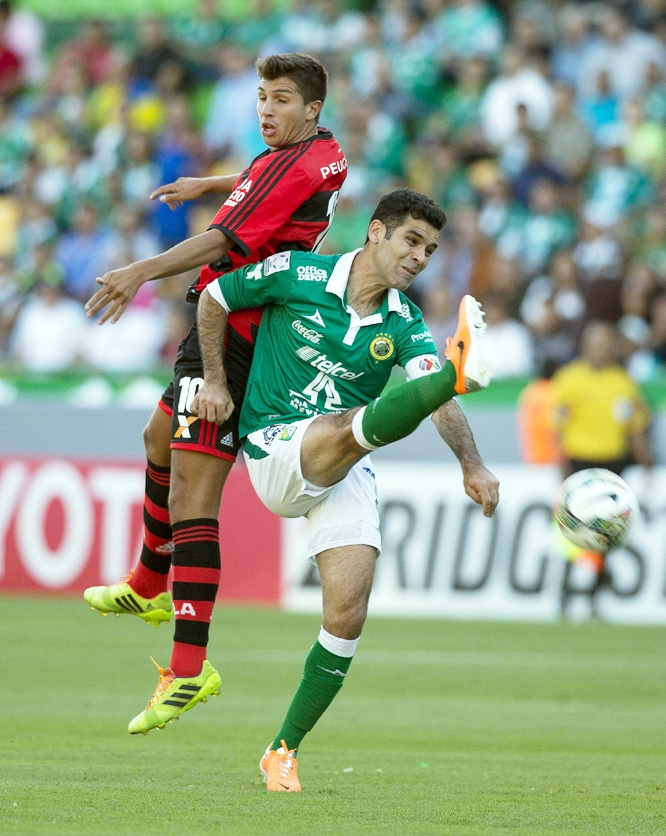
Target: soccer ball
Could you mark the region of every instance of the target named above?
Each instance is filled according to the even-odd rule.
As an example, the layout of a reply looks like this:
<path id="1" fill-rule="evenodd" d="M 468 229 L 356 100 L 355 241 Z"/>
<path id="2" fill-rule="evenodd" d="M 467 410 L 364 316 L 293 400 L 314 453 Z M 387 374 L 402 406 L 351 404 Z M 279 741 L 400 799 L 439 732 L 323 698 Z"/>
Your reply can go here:
<path id="1" fill-rule="evenodd" d="M 622 545 L 627 539 L 631 526 L 640 513 L 636 497 L 625 481 L 615 473 L 603 468 L 590 468 L 572 474 L 562 483 L 555 500 L 553 515 L 563 534 L 568 540 L 584 549 L 606 553 L 610 548 Z"/>

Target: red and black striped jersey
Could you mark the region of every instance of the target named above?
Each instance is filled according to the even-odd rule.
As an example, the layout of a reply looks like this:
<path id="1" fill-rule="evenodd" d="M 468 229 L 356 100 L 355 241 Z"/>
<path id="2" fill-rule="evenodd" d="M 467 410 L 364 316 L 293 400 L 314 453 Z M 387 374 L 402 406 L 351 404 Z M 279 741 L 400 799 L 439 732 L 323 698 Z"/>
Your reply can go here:
<path id="1" fill-rule="evenodd" d="M 276 150 L 268 149 L 256 158 L 238 178 L 230 195 L 213 218 L 208 229 L 218 228 L 235 243 L 220 260 L 201 269 L 198 280 L 190 289 L 188 299 L 194 301 L 205 286 L 222 274 L 248 264 L 260 261 L 277 252 L 288 250 L 317 251 L 333 219 L 339 191 L 347 175 L 347 160 L 341 147 L 331 132 L 319 127 L 316 135 Z M 258 312 L 234 312 L 229 323 L 243 334 L 248 330 L 250 322 L 258 322 L 262 313 Z"/>

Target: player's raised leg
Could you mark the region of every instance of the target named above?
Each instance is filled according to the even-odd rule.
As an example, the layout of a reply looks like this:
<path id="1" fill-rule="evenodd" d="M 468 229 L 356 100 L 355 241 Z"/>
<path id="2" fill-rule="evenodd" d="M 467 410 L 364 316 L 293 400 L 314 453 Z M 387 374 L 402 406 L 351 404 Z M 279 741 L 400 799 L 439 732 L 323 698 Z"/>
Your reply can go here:
<path id="1" fill-rule="evenodd" d="M 359 445 L 368 450 L 373 450 L 406 437 L 413 432 L 422 421 L 444 403 L 456 395 L 475 391 L 487 387 L 491 378 L 490 364 L 484 353 L 483 339 L 486 327 L 481 308 L 472 296 L 466 295 L 460 304 L 458 325 L 455 336 L 447 341 L 446 355 L 448 360 L 439 371 L 424 375 L 394 388 L 365 407 L 354 417 L 353 428 L 354 436 Z"/>

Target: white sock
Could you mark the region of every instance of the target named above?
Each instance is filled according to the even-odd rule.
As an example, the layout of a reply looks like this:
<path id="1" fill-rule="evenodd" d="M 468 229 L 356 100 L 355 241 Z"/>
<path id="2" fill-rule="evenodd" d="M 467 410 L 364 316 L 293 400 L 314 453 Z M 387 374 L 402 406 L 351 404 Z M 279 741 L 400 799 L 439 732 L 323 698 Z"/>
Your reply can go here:
<path id="1" fill-rule="evenodd" d="M 362 428 L 362 423 L 363 417 L 366 407 L 364 406 L 353 416 L 352 423 L 352 431 L 354 438 L 359 445 L 360 446 L 369 451 L 373 451 L 379 448 L 375 445 L 371 444 L 364 436 Z"/>
<path id="2" fill-rule="evenodd" d="M 337 637 L 329 633 L 321 626 L 318 638 L 319 643 L 328 651 L 333 654 L 345 658 L 350 658 L 354 656 L 359 639 L 349 640 Z"/>

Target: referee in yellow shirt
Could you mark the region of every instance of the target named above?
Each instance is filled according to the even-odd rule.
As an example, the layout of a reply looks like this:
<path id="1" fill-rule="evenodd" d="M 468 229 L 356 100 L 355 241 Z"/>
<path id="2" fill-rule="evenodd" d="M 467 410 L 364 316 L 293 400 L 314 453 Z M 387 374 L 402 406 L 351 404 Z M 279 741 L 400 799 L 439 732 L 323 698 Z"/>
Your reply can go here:
<path id="1" fill-rule="evenodd" d="M 654 461 L 650 436 L 651 412 L 638 386 L 618 360 L 618 335 L 614 325 L 608 322 L 595 320 L 587 323 L 582 333 L 579 357 L 559 369 L 552 378 L 562 464 L 563 479 L 574 472 L 593 467 L 606 468 L 619 474 L 631 463 L 651 467 Z M 606 581 L 605 555 L 586 555 L 596 568 L 596 578 L 592 587 L 584 592 L 590 595 L 593 616 L 596 615 L 596 594 Z M 570 589 L 570 574 L 575 557 L 567 562 L 562 589 L 562 612 L 564 616 L 569 596 L 578 590 Z"/>

